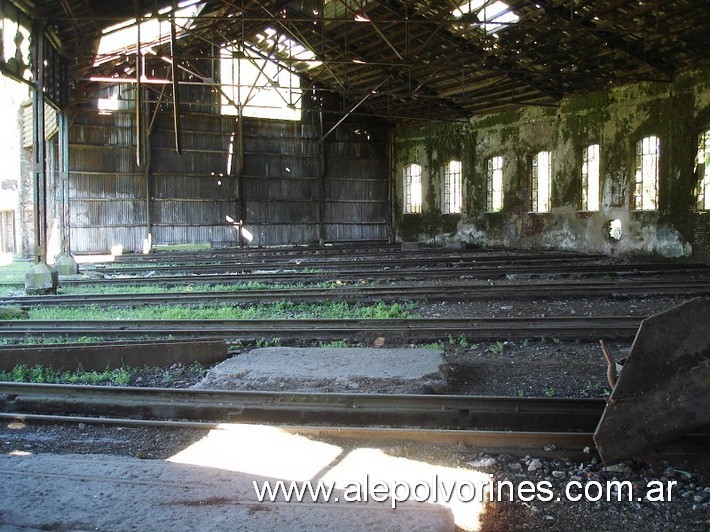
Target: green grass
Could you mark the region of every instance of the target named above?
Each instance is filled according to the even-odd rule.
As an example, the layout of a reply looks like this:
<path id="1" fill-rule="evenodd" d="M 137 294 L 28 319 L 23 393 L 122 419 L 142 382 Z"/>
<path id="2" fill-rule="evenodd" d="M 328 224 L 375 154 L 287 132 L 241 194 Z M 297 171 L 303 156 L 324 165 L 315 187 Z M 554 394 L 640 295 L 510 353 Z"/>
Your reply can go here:
<path id="1" fill-rule="evenodd" d="M 199 363 L 195 362 L 187 366 L 179 365 L 168 367 L 153 367 L 147 366 L 140 368 L 123 367 L 101 371 L 86 371 L 80 367 L 75 371 L 59 371 L 39 365 L 30 367 L 26 365 L 19 365 L 8 371 L 0 371 L 0 381 L 21 382 L 40 384 L 75 384 L 125 386 L 129 385 L 135 377 L 141 377 L 144 383 L 148 381 L 154 385 L 169 387 L 178 382 L 184 385 L 185 372 L 191 373 L 199 377 L 206 375 L 207 369 Z"/>
<path id="2" fill-rule="evenodd" d="M 28 312 L 19 307 L 15 306 L 9 306 L 5 307 L 0 307 L 0 320 L 19 320 L 28 318 Z"/>
<path id="3" fill-rule="evenodd" d="M 19 365 L 8 371 L 0 371 L 0 381 L 23 382 L 40 384 L 44 383 L 53 384 L 81 384 L 126 386 L 129 382 L 133 373 L 128 367 L 102 371 L 85 371 L 81 369 L 73 372 L 65 371 L 58 371 L 38 365 L 31 367 L 24 365 Z"/>
<path id="4" fill-rule="evenodd" d="M 73 337 L 61 336 L 36 336 L 28 335 L 22 338 L 0 338 L 0 345 L 35 345 L 58 344 L 73 344 L 96 343 L 101 343 L 106 341 L 106 337 L 86 336 Z M 175 338 L 171 335 L 167 337 L 161 338 L 142 336 L 133 337 L 134 340 L 158 340 L 156 339 L 171 340 Z"/>
<path id="5" fill-rule="evenodd" d="M 416 317 L 413 311 L 413 304 L 388 304 L 381 302 L 370 305 L 326 301 L 318 304 L 282 302 L 270 304 L 244 306 L 222 305 L 189 307 L 191 306 L 157 306 L 133 308 L 127 307 L 104 307 L 100 306 L 66 307 L 33 307 L 29 310 L 28 318 L 34 320 L 170 320 L 193 319 L 238 320 L 255 319 L 391 319 Z"/>
<path id="6" fill-rule="evenodd" d="M 346 348 L 350 347 L 350 345 L 347 341 L 341 340 L 337 340 L 333 341 L 327 342 L 322 342 L 320 345 L 321 348 Z"/>
<path id="7" fill-rule="evenodd" d="M 100 285 L 88 286 L 70 286 L 60 287 L 60 294 L 73 295 L 89 295 L 100 294 L 105 295 L 167 293 L 194 293 L 198 292 L 225 293 L 252 290 L 272 290 L 307 287 L 304 283 L 288 284 L 254 282 L 208 285 L 191 284 L 176 286 L 131 285 L 127 286 Z M 312 288 L 337 288 L 341 285 L 332 282 L 307 285 Z"/>
<path id="8" fill-rule="evenodd" d="M 505 343 L 502 341 L 497 341 L 489 347 L 489 351 L 493 353 L 494 354 L 500 354 L 504 351 Z"/>
<path id="9" fill-rule="evenodd" d="M 17 294 L 19 290 L 24 290 L 24 284 L 25 274 L 29 271 L 32 266 L 32 263 L 23 261 L 20 262 L 16 261 L 9 264 L 0 266 L 0 296 L 8 296 Z"/>

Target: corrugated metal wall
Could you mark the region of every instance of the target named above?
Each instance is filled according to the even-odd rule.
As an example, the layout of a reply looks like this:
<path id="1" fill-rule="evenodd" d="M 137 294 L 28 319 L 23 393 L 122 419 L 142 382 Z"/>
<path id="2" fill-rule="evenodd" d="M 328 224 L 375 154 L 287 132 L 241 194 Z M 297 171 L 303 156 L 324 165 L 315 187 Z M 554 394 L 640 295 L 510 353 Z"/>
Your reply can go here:
<path id="1" fill-rule="evenodd" d="M 109 115 L 99 115 L 96 109 L 78 111 L 73 115 L 70 130 L 70 164 L 69 218 L 71 250 L 76 253 L 107 252 L 114 246 L 121 244 L 126 251 L 141 251 L 146 233 L 146 189 L 145 178 L 136 165 L 135 131 L 134 114 L 131 110 L 122 110 Z"/>
<path id="2" fill-rule="evenodd" d="M 323 236 L 326 241 L 382 240 L 389 236 L 388 224 L 389 216 L 387 146 L 344 124 L 324 142 L 326 172 L 322 171 L 318 124 L 244 118 L 243 131 L 244 167 L 242 177 L 242 202 L 239 197 L 239 179 L 236 175 L 239 144 L 235 117 L 182 112 L 182 155 L 176 154 L 171 112 L 158 112 L 149 140 L 150 152 L 148 172 L 141 171 L 136 167 L 135 116 L 130 109 L 100 116 L 96 110 L 79 110 L 75 115 L 71 129 L 70 162 L 70 220 L 72 251 L 79 253 L 105 252 L 118 243 L 125 251 L 140 252 L 150 227 L 153 244 L 211 243 L 216 246 L 238 245 L 236 230 L 225 218 L 242 219 L 254 238 L 250 245 L 289 245 L 306 244 L 320 240 L 321 190 L 323 190 Z"/>
<path id="3" fill-rule="evenodd" d="M 236 244 L 236 231 L 226 221 L 226 215 L 237 219 L 237 182 L 235 177 L 229 175 L 228 165 L 230 144 L 233 127 L 230 118 L 212 115 L 185 115 L 182 119 L 182 155 L 178 155 L 175 149 L 175 137 L 171 113 L 158 115 L 151 137 L 151 161 L 150 166 L 152 235 L 154 244 L 201 243 L 210 242 L 217 246 L 228 246 Z"/>
<path id="4" fill-rule="evenodd" d="M 302 123 L 246 119 L 244 128 L 244 165 L 243 186 L 245 214 L 245 226 L 254 236 L 253 243 L 263 245 L 300 244 L 318 241 L 320 178 L 320 164 L 318 127 Z"/>
<path id="5" fill-rule="evenodd" d="M 330 136 L 326 144 L 325 221 L 325 241 L 382 240 L 389 237 L 389 220 L 387 144 L 382 140 L 377 140 L 377 135 L 360 127 L 351 126 L 345 123 Z M 379 136 L 385 137 L 381 131 Z"/>

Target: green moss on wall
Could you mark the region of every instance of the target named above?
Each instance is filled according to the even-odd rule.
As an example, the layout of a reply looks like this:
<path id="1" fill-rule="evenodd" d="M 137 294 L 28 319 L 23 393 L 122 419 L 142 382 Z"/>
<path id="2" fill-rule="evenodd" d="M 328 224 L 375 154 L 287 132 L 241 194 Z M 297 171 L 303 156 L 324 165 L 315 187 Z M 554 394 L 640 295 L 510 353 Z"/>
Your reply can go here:
<path id="1" fill-rule="evenodd" d="M 427 238 L 456 230 L 454 223 L 484 225 L 492 232 L 502 232 L 513 224 L 526 226 L 529 206 L 529 167 L 532 154 L 542 149 L 552 150 L 554 160 L 553 205 L 562 215 L 576 217 L 569 220 L 570 232 L 583 226 L 587 234 L 574 237 L 580 242 L 591 242 L 595 234 L 601 234 L 608 219 L 631 214 L 629 207 L 635 163 L 634 154 L 636 142 L 646 135 L 658 135 L 661 140 L 660 181 L 660 209 L 649 223 L 664 224 L 674 228 L 687 240 L 693 235 L 695 176 L 693 172 L 697 134 L 710 126 L 710 68 L 699 71 L 682 73 L 671 83 L 640 83 L 564 98 L 558 108 L 529 107 L 474 118 L 467 124 L 439 124 L 398 130 L 395 139 L 395 173 L 414 158 L 422 164 L 428 185 L 425 209 L 420 216 L 397 218 L 396 229 L 408 239 Z M 602 209 L 598 216 L 588 217 L 582 225 L 575 214 L 580 195 L 581 150 L 588 144 L 601 144 Z M 451 159 L 462 160 L 465 197 L 464 212 L 461 217 L 446 217 L 439 212 L 442 166 Z M 494 155 L 505 156 L 505 195 L 503 212 L 494 216 L 484 213 L 486 206 L 485 160 Z M 557 220 L 556 227 L 566 225 Z"/>

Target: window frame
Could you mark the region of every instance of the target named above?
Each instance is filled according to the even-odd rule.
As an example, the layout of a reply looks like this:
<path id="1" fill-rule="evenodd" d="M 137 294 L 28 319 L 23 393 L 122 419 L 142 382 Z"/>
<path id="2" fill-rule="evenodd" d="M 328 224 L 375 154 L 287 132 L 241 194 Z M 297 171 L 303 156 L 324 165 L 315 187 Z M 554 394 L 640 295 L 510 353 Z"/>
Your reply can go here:
<path id="1" fill-rule="evenodd" d="M 538 213 L 549 213 L 552 206 L 552 152 L 548 150 L 543 150 L 533 155 L 531 165 L 531 212 Z M 546 153 L 547 161 L 546 167 L 547 171 L 547 182 L 545 200 L 546 198 L 546 205 L 540 205 L 540 181 L 541 177 L 540 172 L 540 156 Z"/>
<path id="2" fill-rule="evenodd" d="M 600 144 L 596 143 L 585 146 L 582 151 L 580 202 L 580 211 L 595 212 L 601 210 L 601 202 L 600 198 L 601 186 L 601 148 Z M 596 186 L 592 188 L 592 194 L 590 194 L 590 176 L 596 175 Z M 595 198 L 595 208 L 590 208 L 593 206 L 590 201 L 591 196 Z M 594 171 L 590 172 L 590 163 L 595 162 Z M 590 149 L 595 152 L 593 157 L 590 157 Z"/>
<path id="3" fill-rule="evenodd" d="M 697 179 L 696 192 L 696 210 L 701 211 L 710 211 L 710 163 L 710 128 L 701 132 L 698 137 L 698 142 L 695 165 L 695 174 Z"/>
<path id="4" fill-rule="evenodd" d="M 462 162 L 458 160 L 452 160 L 444 165 L 443 174 L 443 186 L 442 209 L 442 214 L 461 214 L 463 201 L 462 192 Z M 453 168 L 455 164 L 459 166 L 456 170 Z"/>
<path id="5" fill-rule="evenodd" d="M 636 142 L 635 149 L 635 165 L 632 201 L 632 209 L 638 211 L 657 211 L 659 206 L 660 163 L 661 147 L 660 137 L 656 135 L 649 135 Z M 652 185 L 653 199 L 649 198 L 650 194 L 646 194 L 645 190 Z M 650 169 L 649 164 L 653 166 Z"/>
<path id="6" fill-rule="evenodd" d="M 411 163 L 404 166 L 403 171 L 403 214 L 420 214 L 422 211 L 422 167 L 417 163 Z M 418 193 L 414 189 L 415 185 L 419 188 Z M 413 172 L 416 168 L 417 172 Z M 414 202 L 418 199 L 417 203 Z"/>
<path id="7" fill-rule="evenodd" d="M 504 157 L 501 155 L 489 157 L 486 161 L 486 213 L 500 212 L 503 208 L 504 196 L 504 185 L 503 187 L 504 177 L 503 173 Z M 499 181 L 499 187 L 496 187 L 496 181 Z M 499 179 L 495 178 L 499 175 Z"/>

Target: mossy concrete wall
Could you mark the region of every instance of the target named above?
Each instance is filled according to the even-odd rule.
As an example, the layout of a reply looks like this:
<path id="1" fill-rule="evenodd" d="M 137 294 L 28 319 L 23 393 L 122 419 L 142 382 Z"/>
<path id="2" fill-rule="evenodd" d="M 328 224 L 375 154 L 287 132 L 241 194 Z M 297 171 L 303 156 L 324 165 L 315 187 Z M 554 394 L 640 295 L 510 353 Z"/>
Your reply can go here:
<path id="1" fill-rule="evenodd" d="M 466 123 L 450 123 L 398 129 L 395 134 L 394 159 L 395 205 L 395 227 L 399 239 L 432 242 L 462 240 L 474 245 L 575 250 L 615 254 L 648 253 L 674 257 L 691 255 L 695 243 L 697 252 L 708 252 L 706 239 L 699 238 L 697 227 L 704 227 L 704 214 L 695 210 L 695 158 L 699 133 L 710 127 L 710 69 L 681 73 L 670 83 L 638 83 L 563 99 L 558 107 L 531 107 L 474 118 Z M 636 143 L 649 134 L 660 138 L 659 206 L 657 211 L 634 211 L 632 205 Z M 549 213 L 530 213 L 531 157 L 540 150 L 551 150 L 553 158 L 552 208 Z M 601 196 L 599 211 L 580 211 L 582 149 L 591 144 L 601 144 Z M 441 214 L 442 170 L 448 160 L 462 160 L 463 212 L 459 215 Z M 504 157 L 504 206 L 501 212 L 486 213 L 486 160 L 499 154 Z M 403 214 L 403 168 L 412 162 L 422 165 L 423 201 L 422 214 Z M 622 233 L 619 241 L 609 237 L 610 220 L 620 220 Z"/>

